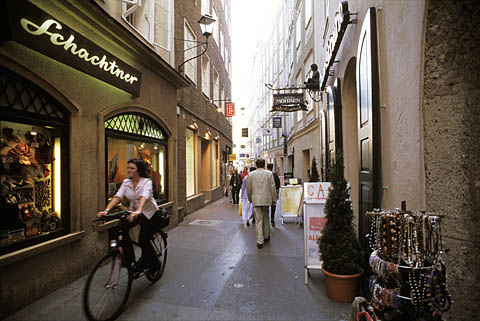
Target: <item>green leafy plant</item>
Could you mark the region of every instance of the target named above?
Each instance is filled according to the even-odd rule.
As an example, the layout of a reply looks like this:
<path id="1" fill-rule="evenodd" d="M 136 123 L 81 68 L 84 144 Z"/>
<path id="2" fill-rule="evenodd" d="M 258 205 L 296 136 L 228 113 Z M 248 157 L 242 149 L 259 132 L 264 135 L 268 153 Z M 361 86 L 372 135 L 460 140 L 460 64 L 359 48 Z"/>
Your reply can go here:
<path id="1" fill-rule="evenodd" d="M 344 177 L 343 155 L 339 154 L 336 161 L 330 168 L 331 177 L 331 185 L 325 206 L 325 210 L 327 222 L 318 241 L 320 254 L 320 258 L 323 262 L 323 268 L 330 273 L 344 275 L 350 275 L 360 273 L 362 270 L 363 251 L 355 233 L 353 222 L 353 211 L 348 188 L 347 183 Z"/>
<path id="2" fill-rule="evenodd" d="M 315 157 L 314 156 L 312 160 L 311 171 L 311 175 L 310 182 L 318 182 L 320 179 L 319 173 L 318 172 L 317 165 Z"/>

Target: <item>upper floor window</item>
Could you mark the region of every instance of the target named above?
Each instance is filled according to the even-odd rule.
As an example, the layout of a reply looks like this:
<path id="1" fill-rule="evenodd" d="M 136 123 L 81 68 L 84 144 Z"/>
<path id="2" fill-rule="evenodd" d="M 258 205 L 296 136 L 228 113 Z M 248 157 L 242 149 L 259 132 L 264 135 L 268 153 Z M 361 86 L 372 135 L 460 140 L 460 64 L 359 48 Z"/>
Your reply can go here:
<path id="1" fill-rule="evenodd" d="M 204 94 L 208 97 L 210 97 L 210 61 L 207 55 L 203 55 L 201 59 L 202 59 L 202 90 Z"/>
<path id="2" fill-rule="evenodd" d="M 301 84 L 302 84 L 302 71 L 299 71 L 299 72 L 296 77 L 296 82 L 297 86 Z M 301 121 L 303 117 L 303 112 L 304 111 L 300 110 L 298 111 L 297 112 L 297 121 Z"/>
<path id="3" fill-rule="evenodd" d="M 213 37 L 218 47 L 220 47 L 219 37 L 220 30 L 220 26 L 219 28 L 220 23 L 216 8 L 213 5 L 213 18 L 214 18 L 216 22 L 214 24 Z"/>
<path id="4" fill-rule="evenodd" d="M 213 97 L 216 106 L 219 106 L 218 100 L 219 102 L 220 98 L 219 99 L 220 92 L 220 88 L 219 75 L 217 71 L 214 66 L 213 73 Z"/>
<path id="5" fill-rule="evenodd" d="M 305 0 L 305 28 L 308 26 L 311 20 L 312 16 L 312 0 Z"/>
<path id="6" fill-rule="evenodd" d="M 298 49 L 300 45 L 301 41 L 301 34 L 302 36 L 301 29 L 301 17 L 300 13 L 297 17 L 296 26 L 296 46 L 294 46 Z"/>
<path id="7" fill-rule="evenodd" d="M 207 14 L 211 14 L 210 5 L 210 1 L 212 0 L 201 0 L 201 11 L 202 15 Z"/>
<path id="8" fill-rule="evenodd" d="M 185 75 L 196 84 L 197 59 L 191 59 L 197 55 L 197 47 L 195 42 L 196 38 L 192 30 L 185 21 L 184 33 L 185 31 L 184 40 L 185 38 L 184 45 L 184 60 L 188 62 L 185 63 Z M 189 59 L 192 60 L 187 61 Z"/>
<path id="9" fill-rule="evenodd" d="M 313 52 L 311 51 L 308 55 L 304 62 L 304 74 L 306 79 L 308 74 L 310 77 L 311 75 L 309 75 L 310 72 L 310 67 L 313 63 Z M 314 108 L 313 107 L 314 102 L 309 94 L 306 94 L 306 100 L 308 111 L 310 111 Z"/>
<path id="10" fill-rule="evenodd" d="M 220 52 L 223 59 L 224 59 L 224 36 L 222 31 L 220 31 Z"/>
<path id="11" fill-rule="evenodd" d="M 170 50 L 170 36 L 172 20 L 172 4 L 173 0 L 120 0 L 122 3 L 122 18 L 138 31 L 142 36 L 150 42 L 167 50 Z"/>

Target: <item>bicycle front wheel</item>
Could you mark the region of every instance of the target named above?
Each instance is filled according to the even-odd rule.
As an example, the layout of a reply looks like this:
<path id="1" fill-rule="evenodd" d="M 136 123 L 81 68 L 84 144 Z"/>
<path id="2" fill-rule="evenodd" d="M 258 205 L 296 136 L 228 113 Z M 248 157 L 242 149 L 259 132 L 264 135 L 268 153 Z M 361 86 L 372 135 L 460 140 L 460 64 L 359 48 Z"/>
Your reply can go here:
<path id="1" fill-rule="evenodd" d="M 151 241 L 150 241 L 154 250 L 156 256 L 159 263 L 159 269 L 155 270 L 147 269 L 145 275 L 149 281 L 153 283 L 159 280 L 163 274 L 166 265 L 167 255 L 167 235 L 163 232 L 158 232 L 154 234 L 154 235 Z"/>
<path id="2" fill-rule="evenodd" d="M 88 276 L 83 295 L 83 305 L 85 313 L 88 319 L 94 321 L 102 321 L 113 320 L 119 316 L 127 302 L 130 293 L 132 281 L 132 272 L 123 264 L 122 255 L 119 251 L 112 251 L 99 260 Z"/>

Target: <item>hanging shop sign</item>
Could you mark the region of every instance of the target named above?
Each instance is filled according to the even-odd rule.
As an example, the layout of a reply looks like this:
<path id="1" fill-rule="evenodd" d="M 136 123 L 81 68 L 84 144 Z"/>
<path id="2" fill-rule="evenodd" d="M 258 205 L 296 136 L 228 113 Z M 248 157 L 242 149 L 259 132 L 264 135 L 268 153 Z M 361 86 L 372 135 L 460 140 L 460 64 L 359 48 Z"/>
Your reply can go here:
<path id="1" fill-rule="evenodd" d="M 260 144 L 262 141 L 261 137 L 256 137 L 255 143 L 256 142 L 258 144 Z"/>
<path id="2" fill-rule="evenodd" d="M 242 128 L 242 137 L 248 137 L 248 128 Z"/>
<path id="3" fill-rule="evenodd" d="M 225 112 L 225 116 L 228 117 L 234 117 L 235 115 L 235 103 L 231 102 L 227 102 L 229 103 L 226 103 Z"/>
<path id="4" fill-rule="evenodd" d="M 10 33 L 11 39 L 45 55 L 83 72 L 138 97 L 140 92 L 141 76 L 140 72 L 123 61 L 97 45 L 66 25 L 65 23 L 43 11 L 29 2 L 21 0 L 7 1 L 8 15 L 10 23 Z"/>
<path id="5" fill-rule="evenodd" d="M 342 1 L 339 6 L 339 10 L 335 13 L 334 26 L 333 33 L 329 37 L 326 48 L 326 56 L 324 66 L 320 77 L 321 83 L 320 90 L 324 90 L 326 83 L 330 73 L 330 69 L 333 64 L 347 27 L 351 22 L 350 17 L 351 13 L 349 12 L 348 5 L 348 1 Z"/>
<path id="6" fill-rule="evenodd" d="M 273 117 L 272 120 L 272 127 L 275 128 L 282 128 L 282 118 L 280 117 Z"/>
<path id="7" fill-rule="evenodd" d="M 229 154 L 229 161 L 235 161 L 236 159 L 236 154 Z"/>
<path id="8" fill-rule="evenodd" d="M 302 110 L 307 110 L 304 92 L 300 93 L 281 93 L 273 94 L 273 106 L 271 111 L 275 111 L 292 112 Z"/>

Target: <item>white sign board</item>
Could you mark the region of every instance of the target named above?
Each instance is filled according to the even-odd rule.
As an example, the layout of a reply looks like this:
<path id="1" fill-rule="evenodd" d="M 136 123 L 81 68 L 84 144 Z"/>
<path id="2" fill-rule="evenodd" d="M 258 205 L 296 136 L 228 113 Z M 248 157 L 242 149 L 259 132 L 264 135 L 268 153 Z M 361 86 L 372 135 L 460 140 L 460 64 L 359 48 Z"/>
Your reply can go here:
<path id="1" fill-rule="evenodd" d="M 304 183 L 304 199 L 306 203 L 320 203 L 324 204 L 326 201 L 328 194 L 328 188 L 330 187 L 330 183 L 328 182 L 318 182 L 314 183 Z"/>
<path id="2" fill-rule="evenodd" d="M 328 194 L 330 183 L 321 182 L 323 183 L 304 183 L 304 235 L 305 257 L 305 284 L 308 284 L 308 269 L 321 269 L 321 264 L 319 251 L 319 247 L 317 242 L 326 223 L 324 208 Z"/>

